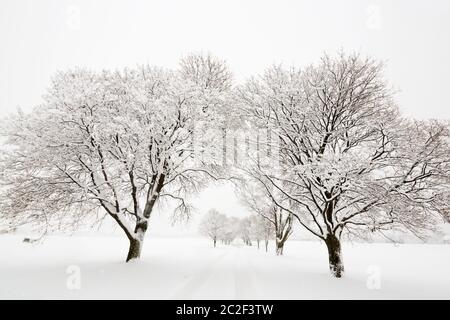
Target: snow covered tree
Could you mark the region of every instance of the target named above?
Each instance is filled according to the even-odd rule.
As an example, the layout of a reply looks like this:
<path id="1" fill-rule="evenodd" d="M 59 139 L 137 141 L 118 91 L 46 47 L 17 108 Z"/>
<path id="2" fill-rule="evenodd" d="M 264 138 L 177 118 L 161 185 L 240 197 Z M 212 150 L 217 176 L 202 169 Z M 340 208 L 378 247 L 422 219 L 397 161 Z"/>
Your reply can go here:
<path id="1" fill-rule="evenodd" d="M 271 195 L 266 190 L 252 174 L 250 171 L 246 171 L 245 174 L 246 179 L 242 179 L 242 183 L 239 186 L 240 197 L 244 205 L 257 215 L 252 216 L 251 230 L 254 238 L 258 241 L 264 239 L 267 252 L 268 242 L 274 235 L 275 241 L 276 255 L 282 255 L 285 242 L 287 241 L 292 232 L 293 217 L 292 213 L 285 210 L 273 203 Z M 278 200 L 286 206 L 290 206 L 289 201 L 283 201 L 281 196 Z"/>
<path id="2" fill-rule="evenodd" d="M 250 218 L 250 228 L 251 238 L 255 240 L 257 244 L 257 248 L 259 249 L 260 247 L 260 243 L 264 238 L 264 230 L 263 221 L 261 221 L 261 217 L 257 215 L 252 215 Z"/>
<path id="3" fill-rule="evenodd" d="M 206 90 L 211 89 L 217 90 L 219 92 L 227 92 L 232 86 L 232 74 L 225 61 L 221 60 L 210 54 L 192 53 L 181 59 L 181 72 L 184 78 L 188 78 L 198 86 Z"/>
<path id="4" fill-rule="evenodd" d="M 265 251 L 268 252 L 268 248 L 269 242 L 274 236 L 274 226 L 271 221 L 268 221 L 270 220 L 263 218 L 265 219 L 261 219 L 261 224 L 263 232 L 263 236 L 265 247 Z"/>
<path id="5" fill-rule="evenodd" d="M 251 225 L 251 221 L 250 217 L 245 217 L 240 220 L 239 233 L 241 238 L 245 245 L 252 246 L 252 236 Z"/>
<path id="6" fill-rule="evenodd" d="M 250 217 L 250 230 L 252 237 L 257 243 L 257 248 L 260 249 L 260 241 L 264 241 L 265 249 L 266 253 L 268 250 L 268 246 L 269 242 L 274 236 L 275 231 L 274 224 L 269 220 L 265 217 L 261 215 L 254 215 Z"/>
<path id="7" fill-rule="evenodd" d="M 292 233 L 293 215 L 289 212 L 275 205 L 274 204 L 270 210 L 269 218 L 267 218 L 273 225 L 275 232 L 275 239 L 276 255 L 283 255 L 284 247 L 286 242 Z"/>
<path id="8" fill-rule="evenodd" d="M 206 182 L 206 177 L 213 177 L 214 162 L 207 164 L 195 157 L 194 140 L 199 140 L 204 148 L 214 148 L 206 135 L 200 134 L 194 137 L 194 128 L 199 123 L 212 125 L 221 123 L 231 79 L 226 67 L 222 62 L 209 56 L 207 62 L 221 67 L 221 74 L 200 63 L 196 71 L 186 67 L 183 59 L 181 69 L 173 71 L 147 66 L 115 72 L 104 71 L 97 73 L 79 69 L 55 74 L 43 104 L 29 114 L 20 113 L 5 120 L 2 132 L 8 146 L 1 158 L 2 188 L 1 215 L 13 225 L 33 223 L 40 227 L 49 228 L 52 224 L 58 227 L 68 225 L 73 226 L 93 222 L 87 216 L 95 213 L 112 218 L 124 232 L 130 244 L 126 261 L 139 258 L 152 211 L 159 200 L 166 198 L 177 203 L 174 218 L 189 217 L 190 207 L 185 200 L 187 194 L 198 191 Z"/>
<path id="9" fill-rule="evenodd" d="M 225 225 L 224 227 L 224 231 L 220 239 L 224 242 L 223 243 L 228 245 L 238 236 L 239 232 L 239 227 L 240 221 L 238 218 L 234 217 L 226 217 Z"/>
<path id="10" fill-rule="evenodd" d="M 248 120 L 258 127 L 267 127 L 278 139 L 277 161 L 268 166 L 250 163 L 252 175 L 265 189 L 275 205 L 293 215 L 303 227 L 325 243 L 328 250 L 330 272 L 336 277 L 342 277 L 344 270 L 341 248 L 342 235 L 363 237 L 371 232 L 399 228 L 408 230 L 421 237 L 436 224 L 436 215 L 448 209 L 450 160 L 449 153 L 449 123 L 436 121 L 415 121 L 403 118 L 394 103 L 392 90 L 388 87 L 382 75 L 382 64 L 356 54 L 347 55 L 343 53 L 335 57 L 324 56 L 319 63 L 300 70 L 295 68 L 287 69 L 277 66 L 270 68 L 260 77 L 251 79 L 238 90 L 240 105 Z"/>
<path id="11" fill-rule="evenodd" d="M 199 226 L 199 230 L 201 234 L 210 238 L 213 242 L 213 246 L 216 247 L 217 241 L 223 236 L 226 231 L 226 226 L 227 220 L 226 216 L 215 209 L 210 209 L 205 215 L 201 221 Z"/>

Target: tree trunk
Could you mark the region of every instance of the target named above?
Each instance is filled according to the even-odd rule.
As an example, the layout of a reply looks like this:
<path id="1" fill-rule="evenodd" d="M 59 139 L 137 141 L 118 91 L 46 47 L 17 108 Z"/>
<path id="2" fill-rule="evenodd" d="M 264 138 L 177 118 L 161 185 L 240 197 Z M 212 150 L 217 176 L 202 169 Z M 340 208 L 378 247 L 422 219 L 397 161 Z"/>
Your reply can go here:
<path id="1" fill-rule="evenodd" d="M 329 265 L 330 271 L 333 276 L 337 278 L 341 278 L 344 273 L 344 268 L 342 256 L 341 251 L 341 245 L 340 241 L 336 235 L 332 234 L 328 234 L 325 240 L 327 246 L 329 259 Z"/>
<path id="2" fill-rule="evenodd" d="M 130 241 L 129 249 L 127 257 L 126 262 L 128 262 L 135 259 L 139 259 L 141 254 L 142 248 L 144 241 L 145 234 L 147 230 L 148 226 L 148 222 L 147 219 L 139 219 L 136 224 L 135 231 L 133 236 L 129 236 L 129 243 Z"/>
<path id="3" fill-rule="evenodd" d="M 216 241 L 218 241 L 214 238 L 213 240 L 214 248 L 216 247 Z"/>
<path id="4" fill-rule="evenodd" d="M 268 242 L 270 241 L 266 240 L 265 241 L 265 251 L 268 252 Z"/>
<path id="5" fill-rule="evenodd" d="M 257 240 L 257 247 L 259 251 L 260 248 L 260 240 Z"/>
<path id="6" fill-rule="evenodd" d="M 143 240 L 137 239 L 132 239 L 128 240 L 130 241 L 129 249 L 126 261 L 127 262 L 131 261 L 131 260 L 140 258 L 141 250 L 142 250 Z"/>
<path id="7" fill-rule="evenodd" d="M 284 241 L 281 241 L 277 239 L 276 242 L 276 255 L 283 255 Z"/>

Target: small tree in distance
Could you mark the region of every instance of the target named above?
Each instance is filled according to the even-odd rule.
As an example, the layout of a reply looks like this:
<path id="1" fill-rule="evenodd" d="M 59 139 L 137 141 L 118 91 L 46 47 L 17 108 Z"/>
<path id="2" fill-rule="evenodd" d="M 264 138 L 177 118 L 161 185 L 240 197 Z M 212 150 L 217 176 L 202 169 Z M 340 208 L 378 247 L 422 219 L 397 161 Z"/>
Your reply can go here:
<path id="1" fill-rule="evenodd" d="M 241 238 L 245 245 L 252 246 L 252 233 L 251 228 L 252 226 L 250 217 L 246 217 L 240 220 L 240 224 L 239 231 Z"/>
<path id="2" fill-rule="evenodd" d="M 292 232 L 293 215 L 285 210 L 282 209 L 273 203 L 269 193 L 259 185 L 248 180 L 241 184 L 239 189 L 242 202 L 247 208 L 256 213 L 251 218 L 251 222 L 250 226 L 251 230 L 252 238 L 256 240 L 259 250 L 259 241 L 264 239 L 266 251 L 268 250 L 268 240 L 275 237 L 275 248 L 277 255 L 282 255 L 285 242 L 287 241 Z"/>
<path id="3" fill-rule="evenodd" d="M 221 239 L 224 244 L 229 245 L 230 245 L 233 240 L 238 236 L 239 232 L 239 225 L 240 221 L 239 218 L 233 217 L 226 217 L 225 225 L 224 227 L 224 231 L 222 234 Z"/>
<path id="4" fill-rule="evenodd" d="M 252 215 L 250 218 L 250 226 L 251 238 L 255 240 L 257 244 L 257 248 L 260 249 L 260 242 L 265 239 L 264 238 L 264 226 L 260 216 L 256 215 Z"/>
<path id="5" fill-rule="evenodd" d="M 268 252 L 268 248 L 269 240 L 273 239 L 275 229 L 273 223 L 267 219 L 261 216 L 260 217 L 260 222 L 262 227 L 263 233 L 263 237 L 265 245 L 265 251 Z"/>
<path id="6" fill-rule="evenodd" d="M 213 242 L 213 246 L 216 247 L 217 241 L 222 237 L 226 230 L 226 223 L 227 219 L 225 215 L 220 213 L 217 209 L 210 209 L 206 214 L 201 221 L 199 226 L 199 230 L 201 234 L 210 238 Z"/>

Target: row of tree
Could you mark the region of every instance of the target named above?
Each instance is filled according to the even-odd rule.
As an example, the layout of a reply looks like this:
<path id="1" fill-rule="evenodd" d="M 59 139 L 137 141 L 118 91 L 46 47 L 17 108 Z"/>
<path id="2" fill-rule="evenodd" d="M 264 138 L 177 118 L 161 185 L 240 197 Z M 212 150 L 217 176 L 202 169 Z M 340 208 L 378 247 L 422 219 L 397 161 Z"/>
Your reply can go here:
<path id="1" fill-rule="evenodd" d="M 191 207 L 185 197 L 197 192 L 212 179 L 231 179 L 235 184 L 243 202 L 256 214 L 277 225 L 276 240 L 281 249 L 295 219 L 303 229 L 324 242 L 328 250 L 330 272 L 340 278 L 344 270 L 340 241 L 345 237 L 369 238 L 372 232 L 391 230 L 409 231 L 422 238 L 450 213 L 450 162 L 449 121 L 407 119 L 401 115 L 394 101 L 394 93 L 383 77 L 383 65 L 373 59 L 341 53 L 334 57 L 323 56 L 318 63 L 301 69 L 275 66 L 241 84 L 235 84 L 225 62 L 210 55 L 193 54 L 182 59 L 179 68 L 174 70 L 145 66 L 119 71 L 93 72 L 81 69 L 59 72 L 54 77 L 42 104 L 29 113 L 19 112 L 2 122 L 1 133 L 7 143 L 0 157 L 0 217 L 12 227 L 27 223 L 50 230 L 54 227 L 73 227 L 93 221 L 88 215 L 97 214 L 96 221 L 108 216 L 119 225 L 130 242 L 127 260 L 139 258 L 152 211 L 164 198 L 176 203 L 175 217 L 189 217 Z M 233 138 L 234 145 L 247 145 L 245 157 L 229 165 L 221 160 L 230 154 L 223 154 L 224 143 L 217 143 L 217 135 L 211 134 L 209 129 L 218 129 L 222 138 L 231 127 L 243 133 Z M 266 134 L 252 139 L 262 128 Z M 202 157 L 196 156 L 196 146 Z"/>
<path id="2" fill-rule="evenodd" d="M 201 234 L 211 239 L 215 248 L 218 241 L 229 246 L 234 239 L 241 239 L 245 245 L 251 246 L 255 241 L 259 250 L 261 242 L 263 242 L 267 253 L 269 240 L 275 239 L 276 251 L 276 255 L 282 255 L 285 242 L 286 242 L 292 232 L 292 216 L 288 215 L 285 219 L 281 219 L 281 215 L 276 213 L 277 209 L 272 207 L 268 215 L 256 214 L 243 218 L 229 217 L 215 209 L 209 210 L 204 216 L 199 225 L 199 230 Z"/>

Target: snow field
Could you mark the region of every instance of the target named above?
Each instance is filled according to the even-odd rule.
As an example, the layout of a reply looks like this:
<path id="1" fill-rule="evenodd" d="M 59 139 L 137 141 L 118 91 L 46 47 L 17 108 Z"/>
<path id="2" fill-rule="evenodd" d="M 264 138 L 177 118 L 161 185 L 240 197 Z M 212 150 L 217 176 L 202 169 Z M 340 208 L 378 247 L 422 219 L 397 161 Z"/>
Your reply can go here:
<path id="1" fill-rule="evenodd" d="M 120 237 L 49 237 L 41 244 L 22 243 L 23 237 L 15 235 L 1 235 L 0 240 L 0 299 L 7 299 L 450 299 L 450 246 L 435 244 L 375 244 L 343 243 L 343 253 L 346 272 L 344 279 L 336 279 L 329 276 L 326 247 L 320 243 L 312 241 L 287 241 L 284 256 L 275 256 L 272 242 L 268 254 L 261 248 L 243 246 L 238 240 L 228 247 L 218 243 L 218 248 L 212 248 L 212 242 L 205 239 L 189 238 L 146 238 L 141 260 L 126 264 L 124 260 L 127 250 L 127 240 Z"/>

